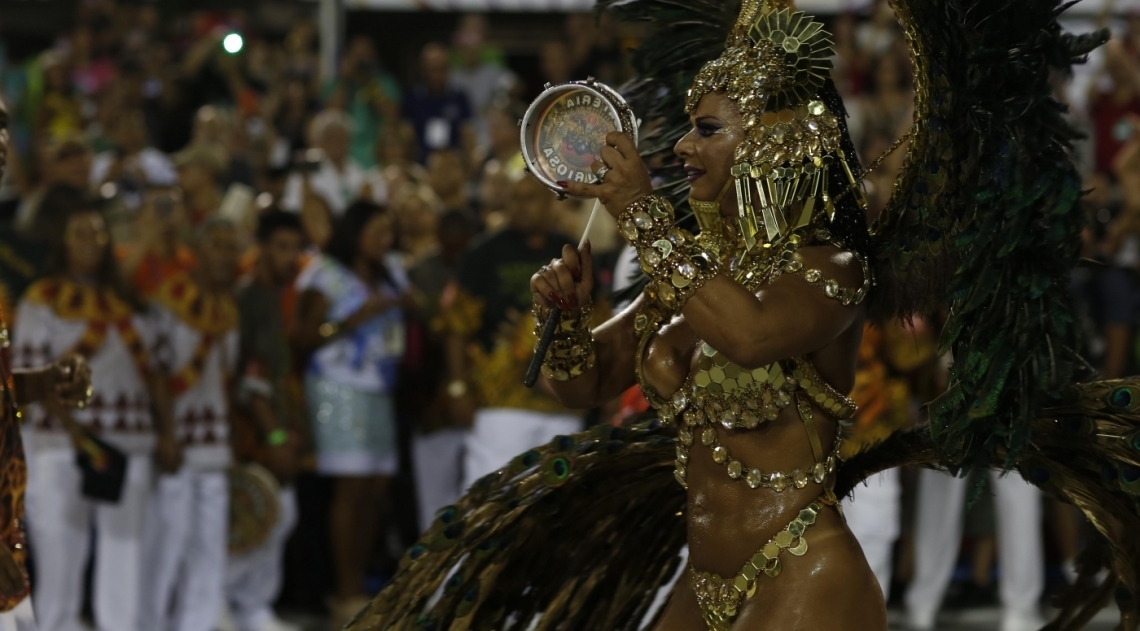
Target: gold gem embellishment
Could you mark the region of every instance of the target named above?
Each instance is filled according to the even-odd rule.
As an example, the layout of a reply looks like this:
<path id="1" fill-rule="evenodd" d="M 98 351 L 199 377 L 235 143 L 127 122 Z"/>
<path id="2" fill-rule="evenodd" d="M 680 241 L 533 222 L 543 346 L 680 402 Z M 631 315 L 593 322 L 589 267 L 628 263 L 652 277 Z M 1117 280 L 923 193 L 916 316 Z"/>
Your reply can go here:
<path id="1" fill-rule="evenodd" d="M 762 574 L 775 579 L 782 571 L 781 552 L 785 550 L 795 556 L 803 556 L 808 550 L 808 543 L 804 535 L 808 528 L 813 525 L 822 509 L 821 501 L 816 501 L 800 511 L 794 520 L 756 553 L 743 567 L 736 576 L 729 578 L 722 577 L 714 573 L 698 571 L 689 561 L 694 590 L 705 621 L 710 631 L 729 631 L 746 598 L 750 598 L 756 593 L 758 577 Z"/>

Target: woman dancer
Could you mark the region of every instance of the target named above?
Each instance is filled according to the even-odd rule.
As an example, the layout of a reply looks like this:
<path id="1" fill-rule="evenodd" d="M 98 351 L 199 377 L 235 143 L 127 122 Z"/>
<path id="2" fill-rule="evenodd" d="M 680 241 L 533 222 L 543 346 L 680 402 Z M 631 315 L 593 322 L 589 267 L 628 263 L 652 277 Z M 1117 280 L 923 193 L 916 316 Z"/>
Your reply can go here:
<path id="1" fill-rule="evenodd" d="M 589 297 L 590 251 L 568 249 L 531 279 L 539 329 L 555 303 L 566 312 L 542 367 L 551 388 L 566 404 L 597 406 L 637 381 L 658 414 L 654 421 L 555 438 L 473 484 L 466 497 L 438 512 L 435 524 L 405 556 L 404 569 L 358 618 L 350 629 L 709 629 L 713 631 L 798 628 L 885 629 L 881 591 L 833 502 L 870 474 L 902 463 L 962 470 L 974 467 L 1017 468 L 1029 481 L 1082 507 L 1114 554 L 1092 547 L 1076 592 L 1063 604 L 1056 629 L 1078 629 L 1115 589 L 1125 629 L 1137 626 L 1137 551 L 1126 535 L 1140 527 L 1134 496 L 1140 495 L 1140 389 L 1136 381 L 1078 383 L 1066 275 L 1075 263 L 1080 229 L 1079 180 L 1068 157 L 1064 124 L 1048 90 L 1050 67 L 1067 67 L 1104 38 L 1067 36 L 1059 30 L 1056 1 L 1024 0 L 999 6 L 969 0 L 899 1 L 894 5 L 914 56 L 918 95 L 906 166 L 872 240 L 862 217 L 861 172 L 845 127 L 843 106 L 827 76 L 830 41 L 820 22 L 767 1 L 745 0 L 721 55 L 696 70 L 689 63 L 714 48 L 705 35 L 726 8 L 704 0 L 621 0 L 613 9 L 629 18 L 656 20 L 661 31 L 639 51 L 644 90 L 629 101 L 656 129 L 643 140 L 650 153 L 677 137 L 673 151 L 689 182 L 655 189 L 636 147 L 621 134 L 610 134 L 594 168 L 598 184 L 562 184 L 570 194 L 600 198 L 637 254 L 648 281 L 634 305 L 591 333 L 587 309 L 564 308 Z M 955 356 L 949 392 L 931 404 L 931 421 L 837 464 L 842 423 L 856 412 L 848 397 L 864 318 L 928 312 L 944 304 L 951 314 L 943 338 Z M 686 193 L 698 229 L 691 231 L 666 197 Z M 650 606 L 679 570 L 680 577 L 662 614 Z M 1113 573 L 1099 584 L 1092 576 L 1109 556 Z M 688 119 L 675 137 L 671 127 L 682 106 Z M 688 567 L 678 568 L 678 549 L 688 541 Z"/>

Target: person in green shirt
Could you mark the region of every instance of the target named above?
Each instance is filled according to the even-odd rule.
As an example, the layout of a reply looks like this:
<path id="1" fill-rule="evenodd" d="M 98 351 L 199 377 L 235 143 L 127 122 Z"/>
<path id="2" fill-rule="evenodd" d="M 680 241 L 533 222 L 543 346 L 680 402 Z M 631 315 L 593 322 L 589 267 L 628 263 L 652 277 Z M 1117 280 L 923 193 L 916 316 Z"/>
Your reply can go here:
<path id="1" fill-rule="evenodd" d="M 341 61 L 339 74 L 336 78 L 326 83 L 322 91 L 322 99 L 327 107 L 342 110 L 353 120 L 353 133 L 350 146 L 350 156 L 366 169 L 375 165 L 374 143 L 381 126 L 387 121 L 397 119 L 401 95 L 399 85 L 393 76 L 380 67 L 372 41 L 366 36 L 361 35 L 354 38 L 349 44 Z"/>

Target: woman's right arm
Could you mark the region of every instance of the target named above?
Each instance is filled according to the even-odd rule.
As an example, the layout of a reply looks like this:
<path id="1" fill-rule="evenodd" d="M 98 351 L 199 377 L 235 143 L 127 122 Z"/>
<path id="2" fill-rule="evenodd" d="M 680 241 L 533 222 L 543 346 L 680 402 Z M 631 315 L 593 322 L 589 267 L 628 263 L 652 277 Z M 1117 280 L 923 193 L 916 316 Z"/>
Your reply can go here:
<path id="1" fill-rule="evenodd" d="M 295 340 L 296 346 L 303 354 L 307 355 L 317 350 L 328 341 L 328 336 L 321 334 L 321 327 L 325 320 L 328 309 L 328 301 L 321 292 L 311 289 L 307 289 L 302 291 L 298 299 Z"/>
<path id="2" fill-rule="evenodd" d="M 606 404 L 636 383 L 635 358 L 639 340 L 634 333 L 634 320 L 643 300 L 640 296 L 631 306 L 613 317 L 593 331 L 595 355 L 594 367 L 586 370 L 578 377 L 565 381 L 541 378 L 545 385 L 566 407 L 586 409 Z M 533 299 L 544 308 L 559 306 L 569 317 L 576 314 L 578 305 L 589 304 L 593 288 L 593 277 L 591 248 L 588 242 L 581 253 L 568 245 L 563 248 L 563 258 L 555 261 L 532 276 L 531 285 Z"/>

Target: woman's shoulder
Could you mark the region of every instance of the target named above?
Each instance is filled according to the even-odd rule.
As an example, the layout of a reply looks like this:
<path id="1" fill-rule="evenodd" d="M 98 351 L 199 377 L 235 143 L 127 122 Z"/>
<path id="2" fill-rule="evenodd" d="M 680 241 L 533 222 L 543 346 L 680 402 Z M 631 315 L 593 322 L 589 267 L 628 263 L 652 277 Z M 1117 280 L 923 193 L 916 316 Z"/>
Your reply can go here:
<path id="1" fill-rule="evenodd" d="M 800 264 L 795 270 L 811 283 L 817 276 L 827 279 L 833 279 L 844 287 L 861 285 L 865 281 L 866 261 L 862 256 L 851 250 L 828 244 L 803 246 L 793 254 L 792 259 Z M 813 275 L 812 270 L 819 273 Z"/>

